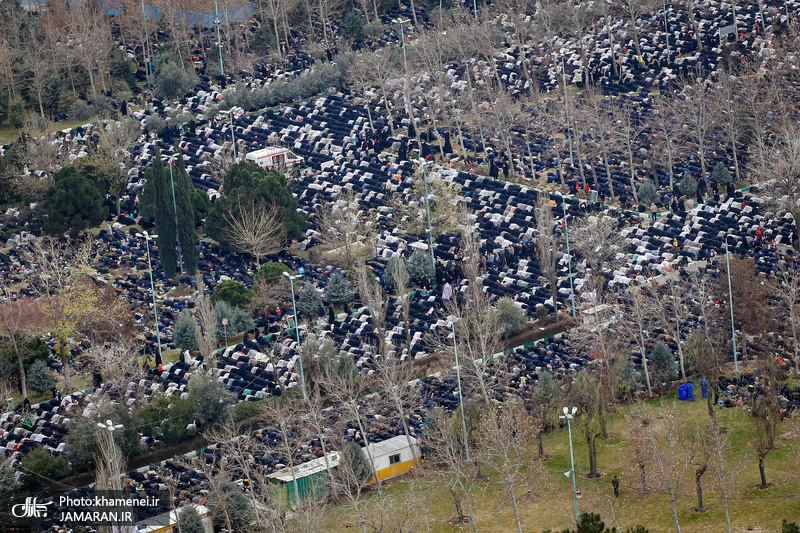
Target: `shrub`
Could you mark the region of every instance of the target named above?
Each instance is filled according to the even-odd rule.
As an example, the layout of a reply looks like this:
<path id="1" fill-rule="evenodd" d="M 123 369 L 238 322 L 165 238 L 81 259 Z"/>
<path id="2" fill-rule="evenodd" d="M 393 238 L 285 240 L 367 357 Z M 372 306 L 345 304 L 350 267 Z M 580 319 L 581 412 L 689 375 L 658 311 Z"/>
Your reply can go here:
<path id="1" fill-rule="evenodd" d="M 27 386 L 32 390 L 40 394 L 50 391 L 55 385 L 55 378 L 52 371 L 43 360 L 36 360 L 31 366 L 27 373 Z"/>
<path id="2" fill-rule="evenodd" d="M 142 450 L 139 433 L 140 422 L 137 417 L 138 411 L 129 412 L 125 404 L 116 404 L 108 403 L 102 405 L 99 411 L 90 418 L 78 417 L 71 418 L 68 427 L 68 432 L 65 438 L 65 453 L 74 468 L 82 470 L 90 467 L 95 459 L 97 423 L 110 419 L 116 424 L 122 424 L 123 428 L 116 430 L 114 435 L 115 443 L 125 457 L 134 456 Z"/>
<path id="3" fill-rule="evenodd" d="M 416 283 L 423 284 L 432 284 L 435 279 L 435 268 L 431 260 L 430 252 L 426 250 L 418 250 L 413 252 L 409 260 L 407 268 L 410 279 Z"/>
<path id="4" fill-rule="evenodd" d="M 21 462 L 24 474 L 22 477 L 23 486 L 27 488 L 34 487 L 49 482 L 50 480 L 62 478 L 68 474 L 70 470 L 69 463 L 61 456 L 55 457 L 41 447 L 37 447 L 24 456 Z"/>
<path id="5" fill-rule="evenodd" d="M 298 314 L 308 316 L 309 318 L 318 313 L 319 308 L 322 306 L 322 302 L 320 294 L 314 286 L 310 284 L 305 284 L 303 288 L 296 297 L 296 305 Z"/>
<path id="6" fill-rule="evenodd" d="M 658 195 L 657 190 L 654 184 L 651 180 L 647 180 L 639 185 L 637 193 L 640 203 L 645 204 L 649 204 L 656 200 Z"/>
<path id="7" fill-rule="evenodd" d="M 170 397 L 168 398 L 158 398 L 149 403 L 146 407 L 139 412 L 139 418 L 141 422 L 143 435 L 161 439 L 169 443 L 175 442 L 197 433 L 198 429 L 186 429 L 195 419 L 196 405 L 190 398 Z"/>
<path id="8" fill-rule="evenodd" d="M 687 171 L 685 171 L 680 181 L 679 180 L 678 188 L 681 193 L 682 194 L 688 197 L 693 195 L 696 193 L 698 185 L 697 180 Z"/>
<path id="9" fill-rule="evenodd" d="M 200 515 L 193 505 L 188 505 L 183 507 L 180 511 L 178 523 L 180 533 L 205 533 L 205 529 L 202 522 L 202 519 Z"/>
<path id="10" fill-rule="evenodd" d="M 194 374 L 190 379 L 188 384 L 189 398 L 195 405 L 195 418 L 198 424 L 206 425 L 224 421 L 230 417 L 231 407 L 236 402 L 236 395 L 227 389 L 223 384 L 206 374 Z"/>
<path id="11" fill-rule="evenodd" d="M 199 349 L 196 336 L 197 328 L 197 323 L 193 315 L 188 309 L 183 309 L 175 323 L 173 336 L 175 344 L 182 350 L 186 350 L 195 351 Z"/>
<path id="12" fill-rule="evenodd" d="M 325 288 L 325 295 L 327 302 L 334 306 L 343 305 L 352 301 L 353 299 L 353 289 L 348 279 L 342 273 L 334 273 L 331 277 Z"/>
<path id="13" fill-rule="evenodd" d="M 678 367 L 674 355 L 670 349 L 663 341 L 659 341 L 654 347 L 651 353 L 651 370 L 658 383 L 664 382 L 669 383 L 677 379 L 678 375 Z"/>
<path id="14" fill-rule="evenodd" d="M 215 305 L 221 301 L 228 303 L 231 307 L 245 308 L 253 298 L 253 294 L 243 283 L 233 280 L 227 280 L 219 283 L 215 289 L 211 297 L 211 303 Z"/>
<path id="15" fill-rule="evenodd" d="M 261 265 L 254 277 L 254 282 L 263 281 L 270 285 L 278 284 L 283 278 L 283 272 L 291 273 L 291 269 L 283 263 L 275 262 L 268 262 L 262 265 Z"/>
<path id="16" fill-rule="evenodd" d="M 511 298 L 505 297 L 498 300 L 495 309 L 499 322 L 504 337 L 510 337 L 524 330 L 528 323 L 527 315 Z"/>
<path id="17" fill-rule="evenodd" d="M 157 98 L 173 99 L 184 95 L 193 89 L 198 80 L 192 69 L 188 72 L 178 64 L 174 62 L 170 59 L 161 64 L 157 69 L 156 74 L 156 85 L 154 93 Z"/>
<path id="18" fill-rule="evenodd" d="M 251 524 L 253 520 L 253 512 L 251 506 L 251 500 L 243 494 L 240 488 L 235 483 L 224 483 L 216 486 L 209 496 L 208 506 L 212 513 L 214 524 L 225 524 L 229 522 L 233 533 L 242 532 L 251 529 Z"/>
<path id="19" fill-rule="evenodd" d="M 719 162 L 714 166 L 712 170 L 711 177 L 713 181 L 720 185 L 726 185 L 732 182 L 733 178 L 727 168 L 723 163 Z"/>
<path id="20" fill-rule="evenodd" d="M 254 322 L 247 312 L 240 308 L 232 307 L 225 301 L 221 301 L 214 306 L 216 322 L 216 337 L 221 340 L 225 340 L 228 337 L 253 329 L 255 326 Z M 228 318 L 228 326 L 223 326 L 222 322 L 223 318 Z"/>
<path id="21" fill-rule="evenodd" d="M 782 533 L 800 533 L 800 526 L 795 522 L 790 523 L 784 519 L 782 523 Z"/>
<path id="22" fill-rule="evenodd" d="M 263 413 L 262 404 L 258 402 L 245 401 L 237 404 L 232 407 L 232 414 L 234 422 L 239 422 L 259 415 Z"/>

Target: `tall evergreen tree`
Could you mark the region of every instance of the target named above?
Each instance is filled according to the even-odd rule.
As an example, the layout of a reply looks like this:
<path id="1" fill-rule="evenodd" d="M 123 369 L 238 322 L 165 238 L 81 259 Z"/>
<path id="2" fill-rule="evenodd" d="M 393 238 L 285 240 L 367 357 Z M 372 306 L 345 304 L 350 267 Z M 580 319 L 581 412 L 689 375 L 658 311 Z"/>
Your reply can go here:
<path id="1" fill-rule="evenodd" d="M 172 278 L 177 270 L 176 232 L 170 183 L 168 173 L 163 164 L 160 150 L 156 148 L 153 164 L 145 171 L 147 195 L 155 208 L 154 212 L 155 230 L 158 236 L 157 243 L 160 262 L 166 276 Z"/>
<path id="2" fill-rule="evenodd" d="M 174 176 L 178 221 L 178 237 L 181 249 L 185 274 L 190 276 L 196 273 L 198 269 L 198 238 L 195 228 L 195 222 L 192 198 L 194 187 L 186 170 L 182 155 L 179 155 L 174 167 Z"/>

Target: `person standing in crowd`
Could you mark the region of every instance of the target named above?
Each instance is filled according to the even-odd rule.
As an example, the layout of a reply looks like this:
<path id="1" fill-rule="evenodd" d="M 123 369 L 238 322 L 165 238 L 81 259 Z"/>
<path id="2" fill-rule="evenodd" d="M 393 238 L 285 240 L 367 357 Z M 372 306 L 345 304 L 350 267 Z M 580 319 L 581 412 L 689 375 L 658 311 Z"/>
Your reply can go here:
<path id="1" fill-rule="evenodd" d="M 620 481 L 617 475 L 615 475 L 611 482 L 612 484 L 613 489 L 614 493 L 614 496 L 617 497 L 619 496 L 620 482 Z"/>

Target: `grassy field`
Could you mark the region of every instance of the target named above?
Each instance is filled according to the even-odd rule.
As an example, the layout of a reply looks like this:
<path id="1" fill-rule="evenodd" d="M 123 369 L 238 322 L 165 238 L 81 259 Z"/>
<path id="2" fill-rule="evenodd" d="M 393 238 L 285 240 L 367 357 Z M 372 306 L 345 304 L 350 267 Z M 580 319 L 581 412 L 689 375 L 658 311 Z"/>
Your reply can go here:
<path id="1" fill-rule="evenodd" d="M 738 488 L 729 506 L 733 531 L 780 532 L 782 519 L 800 522 L 800 443 L 797 431 L 787 434 L 793 428 L 786 423 L 779 425 L 776 450 L 769 453 L 766 460 L 767 480 L 771 485 L 767 490 L 758 489 L 759 477 L 755 452 L 750 448 L 752 426 L 748 412 L 735 408 L 717 410 L 721 426 L 730 429 L 730 438 L 738 453 L 746 453 L 750 462 L 737 480 Z M 608 440 L 601 442 L 598 451 L 598 467 L 605 475 L 595 479 L 578 478 L 578 489 L 584 496 L 578 500 L 579 511 L 600 513 L 606 524 L 625 528 L 638 524 L 646 526 L 651 533 L 675 532 L 668 495 L 660 494 L 638 497 L 628 485 L 637 483 L 626 433 L 626 414 L 630 414 L 630 406 L 611 416 Z M 570 479 L 563 474 L 570 470 L 567 430 L 546 435 L 544 443 L 547 458 L 540 473 L 530 473 L 526 483 L 517 490 L 522 525 L 525 532 L 539 533 L 549 528 L 556 530 L 574 525 L 574 509 Z M 470 524 L 453 525 L 449 523 L 456 513 L 448 488 L 431 472 L 417 476 L 410 474 L 389 482 L 386 492 L 401 506 L 416 499 L 422 502 L 414 513 L 418 531 L 447 533 L 473 530 Z M 681 495 L 677 503 L 682 533 L 717 533 L 726 531 L 721 495 L 714 491 L 712 475 L 707 473 L 703 478 L 706 513 L 700 514 L 692 510 L 697 506 L 693 467 L 684 476 Z M 512 508 L 497 479 L 490 477 L 473 483 L 472 496 L 478 530 L 502 533 L 515 531 Z M 359 529 L 355 515 L 346 509 L 331 507 L 327 512 L 321 532 L 341 532 Z M 687 425 L 708 423 L 706 402 L 676 402 L 681 418 Z M 576 470 L 580 473 L 588 471 L 588 457 L 585 443 L 574 431 Z M 611 483 L 614 474 L 622 479 L 621 497 L 614 499 Z M 673 393 L 662 399 L 651 400 L 655 404 L 671 404 L 677 400 L 677 394 Z M 536 464 L 533 447 L 530 454 L 532 464 Z M 373 492 L 368 498 L 378 500 Z"/>
<path id="2" fill-rule="evenodd" d="M 18 135 L 18 130 L 9 124 L 3 124 L 0 128 L 0 145 L 10 144 L 16 140 Z M 97 121 L 97 118 L 91 118 L 87 120 L 70 119 L 58 122 L 54 124 L 54 127 L 60 130 L 72 128 Z"/>

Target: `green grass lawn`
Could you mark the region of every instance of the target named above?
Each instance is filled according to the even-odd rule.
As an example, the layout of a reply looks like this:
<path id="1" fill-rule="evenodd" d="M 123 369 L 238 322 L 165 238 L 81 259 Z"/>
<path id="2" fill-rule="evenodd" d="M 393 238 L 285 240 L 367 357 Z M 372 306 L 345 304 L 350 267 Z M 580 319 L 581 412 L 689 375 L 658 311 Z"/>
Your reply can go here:
<path id="1" fill-rule="evenodd" d="M 18 130 L 9 124 L 3 124 L 0 128 L 0 145 L 10 144 L 16 140 L 18 135 Z M 70 119 L 54 123 L 54 127 L 59 130 L 77 127 L 85 124 L 97 121 L 99 118 L 91 118 L 87 120 Z"/>
<path id="2" fill-rule="evenodd" d="M 737 480 L 738 487 L 729 508 L 733 531 L 780 532 L 782 519 L 800 522 L 800 442 L 782 437 L 777 439 L 778 448 L 766 457 L 767 480 L 772 486 L 766 490 L 758 489 L 759 475 L 755 453 L 750 447 L 752 427 L 748 411 L 734 409 L 717 409 L 720 426 L 730 429 L 731 440 L 739 453 L 746 453 L 751 460 Z M 600 513 L 606 525 L 617 525 L 623 529 L 638 524 L 646 526 L 651 533 L 675 531 L 667 493 L 638 497 L 630 486 L 638 482 L 626 432 L 626 417 L 633 407 L 627 406 L 609 417 L 609 439 L 600 443 L 598 450 L 598 467 L 605 475 L 595 479 L 578 478 L 577 488 L 583 495 L 578 501 L 579 511 Z M 539 533 L 549 528 L 556 530 L 575 524 L 571 482 L 563 473 L 570 470 L 568 437 L 565 429 L 545 436 L 544 447 L 547 458 L 540 472 L 531 471 L 526 481 L 517 488 L 523 531 Z M 421 495 L 422 505 L 413 513 L 420 521 L 417 530 L 446 533 L 473 530 L 470 524 L 449 525 L 456 513 L 450 492 L 434 473 L 424 473 L 419 476 L 408 475 L 388 483 L 387 493 L 403 505 L 415 495 Z M 725 533 L 725 519 L 721 496 L 712 489 L 712 474 L 706 474 L 703 479 L 706 513 L 698 514 L 692 510 L 697 505 L 694 481 L 694 468 L 690 468 L 683 480 L 682 493 L 677 503 L 682 533 Z M 510 500 L 504 496 L 499 480 L 491 477 L 487 480 L 476 480 L 472 485 L 472 499 L 477 518 L 478 531 L 500 533 L 516 531 Z M 327 512 L 321 531 L 344 532 L 349 529 L 358 530 L 358 521 L 353 513 L 339 507 L 331 507 Z M 682 420 L 687 423 L 708 424 L 706 402 L 676 402 Z M 589 470 L 586 444 L 573 432 L 576 469 L 580 474 Z M 614 499 L 611 483 L 614 474 L 622 479 L 621 497 Z M 662 399 L 651 400 L 654 404 L 675 402 L 677 394 L 673 393 Z M 778 434 L 782 435 L 789 430 L 785 422 L 779 426 Z M 532 446 L 529 465 L 537 465 Z"/>

